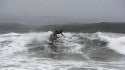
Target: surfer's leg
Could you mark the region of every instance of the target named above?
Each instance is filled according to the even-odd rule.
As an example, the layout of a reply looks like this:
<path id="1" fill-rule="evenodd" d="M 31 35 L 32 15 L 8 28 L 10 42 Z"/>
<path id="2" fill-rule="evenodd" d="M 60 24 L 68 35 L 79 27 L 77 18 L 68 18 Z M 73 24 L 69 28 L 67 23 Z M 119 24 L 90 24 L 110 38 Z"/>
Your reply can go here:
<path id="1" fill-rule="evenodd" d="M 56 40 L 52 38 L 51 37 L 50 42 L 50 43 L 48 44 L 53 45 L 54 41 Z"/>
<path id="2" fill-rule="evenodd" d="M 54 40 L 51 40 L 50 44 L 53 45 Z"/>
<path id="3" fill-rule="evenodd" d="M 49 41 L 51 42 L 49 43 L 53 45 L 54 41 L 58 38 L 57 35 L 50 35 Z"/>
<path id="4" fill-rule="evenodd" d="M 53 43 L 53 34 L 51 34 L 49 38 L 49 44 L 52 45 Z"/>
<path id="5" fill-rule="evenodd" d="M 54 42 L 54 41 L 58 38 L 54 37 L 51 41 L 52 45 Z"/>

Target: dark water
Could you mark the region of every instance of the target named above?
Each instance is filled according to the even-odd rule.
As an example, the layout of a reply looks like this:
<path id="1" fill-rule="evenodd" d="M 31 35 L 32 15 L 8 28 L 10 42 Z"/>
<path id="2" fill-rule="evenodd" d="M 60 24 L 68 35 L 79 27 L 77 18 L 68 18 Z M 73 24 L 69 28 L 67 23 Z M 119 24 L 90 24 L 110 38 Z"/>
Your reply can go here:
<path id="1" fill-rule="evenodd" d="M 100 23 L 95 23 L 91 24 L 93 23 L 89 24 L 77 24 L 79 23 L 73 24 L 75 23 L 71 24 L 64 24 L 56 25 L 58 24 L 53 25 L 55 24 L 51 25 L 39 26 L 32 26 L 24 25 L 16 23 L 0 23 L 0 33 L 15 32 L 19 32 L 17 33 L 22 32 L 36 31 L 34 32 L 39 31 L 52 31 L 60 28 L 64 28 L 65 30 L 65 32 L 79 32 L 90 33 L 94 33 L 99 31 L 102 32 L 106 32 L 121 33 L 125 33 L 125 23 L 123 22 L 102 22 Z"/>
<path id="2" fill-rule="evenodd" d="M 78 32 L 93 33 L 98 31 L 103 32 L 108 32 L 121 33 L 125 33 L 125 23 L 119 23 L 105 22 L 101 22 L 103 23 L 99 23 L 87 24 L 76 24 L 78 23 L 74 24 L 66 24 L 62 25 L 64 24 L 60 25 L 50 25 L 43 27 L 39 27 L 35 29 L 37 31 L 46 30 L 44 31 L 51 30 L 49 31 L 61 28 L 64 28 L 66 30 L 64 31 L 71 32 Z"/>

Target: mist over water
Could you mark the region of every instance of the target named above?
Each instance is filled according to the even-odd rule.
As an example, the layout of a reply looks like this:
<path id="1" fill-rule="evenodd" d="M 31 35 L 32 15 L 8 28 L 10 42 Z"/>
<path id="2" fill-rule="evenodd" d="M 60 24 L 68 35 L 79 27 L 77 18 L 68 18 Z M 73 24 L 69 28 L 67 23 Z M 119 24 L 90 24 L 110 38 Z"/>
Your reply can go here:
<path id="1" fill-rule="evenodd" d="M 125 1 L 123 0 L 0 0 L 0 70 L 125 70 L 125 11 L 124 7 L 125 5 Z M 63 28 L 65 37 L 58 35 L 59 38 L 54 42 L 54 45 L 49 45 L 49 37 L 53 32 L 53 31 L 57 29 L 60 29 Z"/>
<path id="2" fill-rule="evenodd" d="M 84 18 L 83 21 L 85 18 L 89 18 L 88 22 L 92 20 L 91 19 L 95 21 L 96 19 L 96 22 L 124 22 L 125 16 L 125 8 L 124 10 L 125 3 L 124 5 L 125 1 L 123 0 L 93 0 L 94 1 L 90 0 L 60 0 L 61 1 L 57 0 L 52 1 L 46 0 L 36 0 L 38 1 L 30 0 L 19 0 L 21 1 L 13 0 L 1 0 L 0 3 L 0 16 L 28 16 L 32 17 L 30 16 L 38 17 L 47 16 L 62 17 L 67 18 L 65 17 L 78 18 Z M 84 23 L 86 22 L 85 20 Z"/>

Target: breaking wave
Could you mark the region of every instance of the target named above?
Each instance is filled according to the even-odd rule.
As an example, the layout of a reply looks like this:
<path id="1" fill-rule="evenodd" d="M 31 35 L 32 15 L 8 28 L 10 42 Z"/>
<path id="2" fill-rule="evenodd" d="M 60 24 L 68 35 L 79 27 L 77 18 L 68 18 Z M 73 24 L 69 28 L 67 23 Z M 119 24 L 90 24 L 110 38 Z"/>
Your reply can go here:
<path id="1" fill-rule="evenodd" d="M 63 37 L 59 35 L 60 38 L 54 43 L 57 48 L 58 51 L 62 51 L 64 53 L 78 53 L 83 55 L 87 55 L 89 58 L 93 59 L 98 56 L 95 55 L 100 55 L 99 59 L 102 59 L 103 54 L 104 55 L 109 57 L 108 59 L 114 56 L 125 55 L 125 36 L 124 34 L 108 33 L 97 32 L 95 33 L 65 33 L 63 34 L 67 37 Z M 28 51 L 30 52 L 47 51 L 51 51 L 51 50 L 48 44 L 49 41 L 48 40 L 49 35 L 53 32 L 49 31 L 47 32 L 37 32 L 39 33 L 34 32 L 21 34 L 19 33 L 13 33 L 1 34 L 0 37 L 0 47 L 1 47 L 0 51 L 4 57 L 5 54 L 6 55 L 10 55 L 16 52 Z M 110 56 L 111 55 L 113 56 Z M 104 60 L 104 57 L 103 58 Z"/>

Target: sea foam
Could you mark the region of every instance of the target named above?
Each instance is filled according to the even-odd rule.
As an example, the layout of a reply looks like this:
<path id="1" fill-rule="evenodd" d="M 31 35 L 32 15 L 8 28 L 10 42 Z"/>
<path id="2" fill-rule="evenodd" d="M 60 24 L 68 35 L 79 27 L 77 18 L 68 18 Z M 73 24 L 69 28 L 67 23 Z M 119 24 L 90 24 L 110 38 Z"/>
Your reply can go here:
<path id="1" fill-rule="evenodd" d="M 98 32 L 98 35 L 100 39 L 107 42 L 108 43 L 106 47 L 108 47 L 108 48 L 113 50 L 121 54 L 125 55 L 125 36 L 124 35 L 122 36 L 118 36 L 120 34 L 117 34 L 117 36 L 113 36 L 109 35 L 110 34 L 106 35 L 104 33 Z M 112 35 L 113 35 L 113 34 L 112 33 Z"/>

